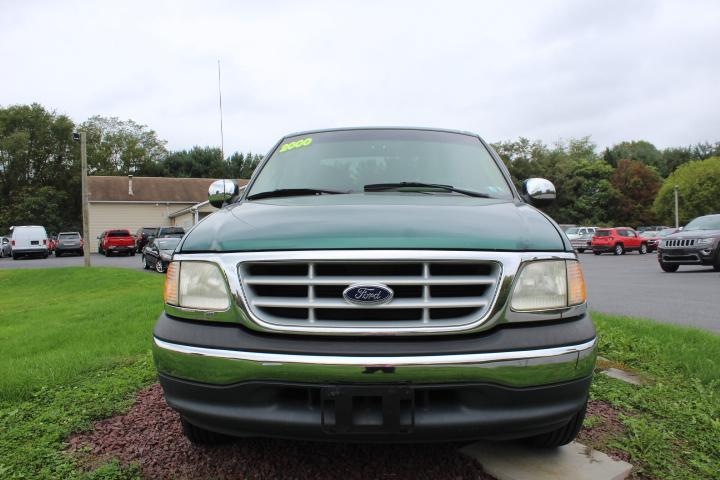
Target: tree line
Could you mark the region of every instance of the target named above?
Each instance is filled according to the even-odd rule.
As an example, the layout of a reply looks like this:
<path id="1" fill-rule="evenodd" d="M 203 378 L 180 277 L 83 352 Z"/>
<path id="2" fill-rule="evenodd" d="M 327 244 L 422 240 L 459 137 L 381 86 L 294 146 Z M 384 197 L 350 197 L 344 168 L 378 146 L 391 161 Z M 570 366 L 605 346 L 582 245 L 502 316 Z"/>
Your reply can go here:
<path id="1" fill-rule="evenodd" d="M 74 131 L 86 131 L 88 175 L 124 175 L 166 177 L 235 178 L 249 178 L 263 156 L 249 152 L 235 152 L 223 158 L 218 147 L 196 146 L 188 150 L 168 151 L 165 142 L 150 128 L 130 120 L 94 116 L 79 124 L 66 116 L 49 110 L 38 104 L 16 105 L 0 108 L 0 231 L 4 235 L 12 225 L 41 224 L 50 232 L 65 230 L 77 230 L 81 229 L 80 164 L 79 144 L 71 139 Z"/>
<path id="2" fill-rule="evenodd" d="M 604 226 L 674 225 L 674 186 L 678 185 L 681 225 L 697 216 L 720 211 L 720 142 L 657 149 L 652 143 L 645 141 L 625 141 L 600 151 L 589 137 L 557 142 L 551 146 L 524 138 L 514 141 L 500 142 L 492 145 L 508 168 L 516 184 L 520 189 L 522 180 L 531 177 L 542 177 L 551 180 L 557 188 L 557 201 L 543 209 L 559 223 Z"/>
<path id="3" fill-rule="evenodd" d="M 68 117 L 37 104 L 8 106 L 0 109 L 0 234 L 8 231 L 11 225 L 42 224 L 51 232 L 80 229 L 81 222 L 79 145 L 71 140 L 73 131 L 85 131 L 87 136 L 88 169 L 90 175 L 119 175 L 218 178 L 249 178 L 263 156 L 249 152 L 235 152 L 224 158 L 218 147 L 196 146 L 188 150 L 170 151 L 154 130 L 130 120 L 94 116 L 79 124 Z M 559 223 L 638 226 L 643 224 L 670 223 L 673 217 L 672 200 L 674 186 L 678 184 L 681 201 L 681 219 L 683 223 L 698 215 L 720 210 L 720 142 L 659 149 L 648 141 L 626 141 L 600 151 L 588 137 L 557 142 L 552 145 L 524 138 L 492 144 L 508 168 L 517 186 L 528 177 L 546 177 L 556 185 L 559 199 L 544 210 Z"/>

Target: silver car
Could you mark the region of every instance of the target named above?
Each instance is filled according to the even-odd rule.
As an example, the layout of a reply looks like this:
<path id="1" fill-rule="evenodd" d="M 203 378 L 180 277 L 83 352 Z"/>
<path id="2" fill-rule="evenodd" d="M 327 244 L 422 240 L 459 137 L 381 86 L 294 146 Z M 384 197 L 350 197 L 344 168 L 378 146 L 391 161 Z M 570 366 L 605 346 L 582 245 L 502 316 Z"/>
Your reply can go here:
<path id="1" fill-rule="evenodd" d="M 0 258 L 5 257 L 9 257 L 12 255 L 12 251 L 11 242 L 9 237 L 0 237 Z"/>
<path id="2" fill-rule="evenodd" d="M 57 239 L 57 243 L 55 249 L 55 254 L 57 258 L 64 254 L 68 254 L 83 255 L 83 251 L 84 243 L 79 232 L 59 232 Z"/>

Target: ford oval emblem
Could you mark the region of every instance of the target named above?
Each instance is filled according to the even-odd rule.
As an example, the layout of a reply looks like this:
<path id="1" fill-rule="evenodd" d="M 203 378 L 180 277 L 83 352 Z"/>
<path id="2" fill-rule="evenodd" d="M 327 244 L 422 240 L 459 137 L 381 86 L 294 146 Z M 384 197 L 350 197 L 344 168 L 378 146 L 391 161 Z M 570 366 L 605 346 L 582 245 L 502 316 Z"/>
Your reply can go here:
<path id="1" fill-rule="evenodd" d="M 385 304 L 389 302 L 393 299 L 394 293 L 389 287 L 381 284 L 358 284 L 351 285 L 343 291 L 343 298 L 349 303 L 364 306 Z"/>

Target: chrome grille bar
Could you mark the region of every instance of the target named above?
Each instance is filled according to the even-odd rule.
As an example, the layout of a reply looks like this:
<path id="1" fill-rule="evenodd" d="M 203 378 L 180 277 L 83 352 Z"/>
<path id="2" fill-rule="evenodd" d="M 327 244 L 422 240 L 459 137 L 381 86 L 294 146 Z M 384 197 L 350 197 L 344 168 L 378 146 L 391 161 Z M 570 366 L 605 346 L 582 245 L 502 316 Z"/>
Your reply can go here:
<path id="1" fill-rule="evenodd" d="M 455 326 L 481 321 L 488 313 L 500 281 L 502 267 L 498 261 L 460 261 L 451 260 L 415 261 L 400 260 L 372 261 L 250 261 L 239 264 L 238 272 L 249 309 L 256 317 L 269 324 L 287 327 L 320 326 L 331 330 L 356 327 L 393 328 Z M 365 306 L 347 303 L 341 292 L 352 284 L 384 284 L 395 292 L 395 297 L 388 304 Z"/>

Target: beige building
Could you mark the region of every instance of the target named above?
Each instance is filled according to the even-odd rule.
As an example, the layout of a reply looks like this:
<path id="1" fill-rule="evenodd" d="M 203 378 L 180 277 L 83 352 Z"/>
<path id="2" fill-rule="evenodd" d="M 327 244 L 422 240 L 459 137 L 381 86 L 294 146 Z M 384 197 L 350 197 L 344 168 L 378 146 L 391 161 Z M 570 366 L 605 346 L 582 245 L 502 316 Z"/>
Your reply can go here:
<path id="1" fill-rule="evenodd" d="M 181 226 L 187 229 L 217 209 L 207 203 L 208 188 L 215 179 L 189 178 L 90 176 L 88 180 L 89 204 L 89 227 L 91 251 L 97 251 L 98 246 L 97 237 L 106 229 L 128 229 L 134 235 L 141 227 L 170 226 Z M 248 180 L 237 180 L 240 186 L 245 185 Z"/>

